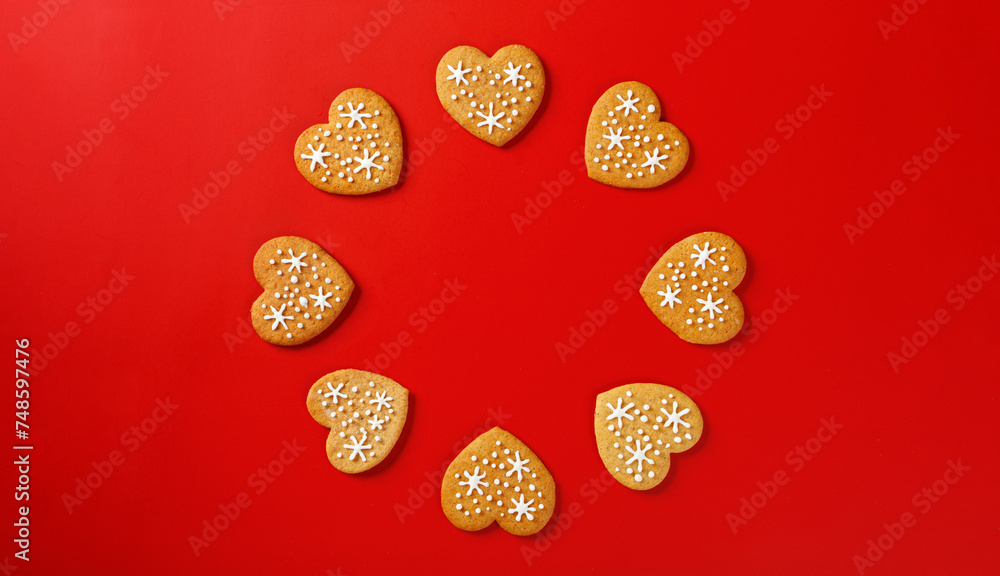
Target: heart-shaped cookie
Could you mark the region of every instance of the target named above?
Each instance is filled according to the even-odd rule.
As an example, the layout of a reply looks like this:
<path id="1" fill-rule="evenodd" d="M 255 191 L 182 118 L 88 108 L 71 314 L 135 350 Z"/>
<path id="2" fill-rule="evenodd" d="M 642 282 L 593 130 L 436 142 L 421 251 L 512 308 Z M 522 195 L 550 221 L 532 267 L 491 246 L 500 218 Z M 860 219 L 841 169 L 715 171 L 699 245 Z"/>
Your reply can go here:
<path id="1" fill-rule="evenodd" d="M 267 241 L 258 249 L 253 262 L 255 277 L 264 290 L 254 303 L 251 310 L 252 325 L 261 338 L 270 343 L 285 346 L 301 344 L 315 337 L 332 324 L 345 307 L 354 289 L 354 282 L 343 267 L 319 245 L 300 237 L 284 236 Z"/>
<path id="2" fill-rule="evenodd" d="M 398 181 L 403 163 L 402 137 L 399 121 L 393 109 L 385 99 L 374 91 L 362 88 L 344 90 L 331 104 L 329 112 L 329 123 L 311 126 L 298 137 L 294 151 L 294 160 L 299 171 L 312 185 L 326 192 L 345 195 L 358 195 L 371 193 L 394 186 Z"/>
<path id="3" fill-rule="evenodd" d="M 747 262 L 742 248 L 729 236 L 716 232 L 703 232 L 689 237 L 675 244 L 661 257 L 648 274 L 639 291 L 650 310 L 667 326 L 685 341 L 700 344 L 718 344 L 733 338 L 741 329 L 744 319 L 743 302 L 732 292 L 741 282 L 746 272 Z"/>
<path id="4" fill-rule="evenodd" d="M 670 467 L 670 454 L 686 451 L 698 442 L 703 430 L 703 418 L 697 405 L 685 394 L 674 388 L 658 384 L 640 383 L 621 386 L 598 395 L 595 410 L 595 431 L 598 450 L 607 469 L 615 479 L 627 487 L 637 490 L 651 489 L 664 480 Z"/>
<path id="5" fill-rule="evenodd" d="M 310 389 L 306 403 L 308 411 L 317 422 L 330 429 L 326 444 L 327 455 L 332 465 L 343 472 L 354 474 L 368 470 L 382 462 L 391 451 L 399 438 L 407 418 L 408 406 L 408 390 L 389 378 L 362 370 L 342 369 L 323 376 Z"/>
<path id="6" fill-rule="evenodd" d="M 588 122 L 584 153 L 589 177 L 597 182 L 621 188 L 652 188 L 663 184 L 678 175 L 686 164 L 689 154 L 689 144 L 685 135 L 675 125 L 660 120 L 662 111 L 655 92 L 642 83 L 632 81 L 618 84 L 606 91 L 594 106 Z"/>
<path id="7" fill-rule="evenodd" d="M 436 73 L 437 93 L 444 108 L 464 128 L 481 139 L 497 146 L 502 146 L 520 132 L 529 122 L 541 103 L 545 89 L 545 73 L 541 61 L 533 51 L 523 45 L 510 45 L 500 49 L 491 58 L 475 47 L 461 46 L 449 50 L 439 62 Z"/>
<path id="8" fill-rule="evenodd" d="M 553 513 L 555 501 L 555 486 L 553 478 L 536 454 L 515 436 L 496 426 L 478 437 L 463 450 L 448 467 L 442 483 L 441 502 L 445 514 L 452 524 L 463 530 L 474 531 L 482 529 L 495 521 L 507 532 L 517 535 L 531 535 L 542 529 Z"/>

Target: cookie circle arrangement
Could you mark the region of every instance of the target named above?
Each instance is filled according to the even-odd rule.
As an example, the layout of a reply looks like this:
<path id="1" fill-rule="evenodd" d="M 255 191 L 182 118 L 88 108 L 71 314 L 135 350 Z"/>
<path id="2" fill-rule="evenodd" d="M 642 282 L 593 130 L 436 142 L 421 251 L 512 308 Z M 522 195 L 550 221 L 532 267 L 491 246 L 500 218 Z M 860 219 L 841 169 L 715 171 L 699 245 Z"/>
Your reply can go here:
<path id="1" fill-rule="evenodd" d="M 441 483 L 441 509 L 452 524 L 465 531 L 481 530 L 494 522 L 509 533 L 524 536 L 539 532 L 552 517 L 555 506 L 555 481 L 537 454 L 515 435 L 495 427 L 469 443 L 450 464 Z M 734 291 L 746 275 L 747 259 L 737 241 L 720 232 L 704 232 L 682 239 L 665 252 L 646 277 L 639 292 L 652 314 L 685 342 L 716 345 L 737 336 L 743 326 L 744 308 Z M 364 195 L 396 186 L 404 160 L 400 122 L 393 107 L 380 95 L 363 87 L 344 90 L 330 105 L 327 122 L 303 130 L 293 149 L 297 170 L 312 186 L 331 194 Z M 698 442 L 705 426 L 700 409 L 691 398 L 675 388 L 655 383 L 635 383 L 614 388 L 596 396 L 594 428 L 597 451 L 608 472 L 625 487 L 645 491 L 662 483 L 670 468 L 670 455 L 688 450 Z M 318 244 L 297 236 L 280 236 L 263 243 L 253 259 L 254 275 L 263 290 L 251 306 L 252 326 L 264 341 L 279 346 L 299 346 L 329 329 L 344 310 L 355 288 L 348 271 Z M 673 179 L 683 171 L 689 155 L 689 142 L 681 130 L 664 119 L 658 96 L 647 85 L 632 81 L 611 86 L 594 105 L 587 124 L 584 149 L 588 176 L 599 183 L 620 188 L 655 188 Z M 482 141 L 502 147 L 527 128 L 542 102 L 546 85 L 545 68 L 536 54 L 524 45 L 509 45 L 490 56 L 471 46 L 458 46 L 444 54 L 436 69 L 437 94 L 445 110 L 457 123 Z M 329 432 L 325 450 L 332 466 L 348 474 L 362 473 L 385 461 L 400 437 L 407 419 L 409 390 L 384 375 L 344 368 L 327 374 L 311 385 L 305 401 L 308 413 Z"/>

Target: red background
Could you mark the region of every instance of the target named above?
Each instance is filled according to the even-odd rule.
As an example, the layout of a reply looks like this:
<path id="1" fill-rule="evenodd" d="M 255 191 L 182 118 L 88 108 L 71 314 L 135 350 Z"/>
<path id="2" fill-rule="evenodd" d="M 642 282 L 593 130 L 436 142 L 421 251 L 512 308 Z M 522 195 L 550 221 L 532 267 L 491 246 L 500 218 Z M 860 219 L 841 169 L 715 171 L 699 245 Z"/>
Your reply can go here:
<path id="1" fill-rule="evenodd" d="M 0 7 L 3 33 L 25 34 L 23 17 L 49 21 L 23 42 L 0 48 L 5 90 L 0 159 L 2 179 L 2 335 L 11 356 L 15 338 L 31 338 L 31 562 L 16 561 L 10 539 L 3 553 L 19 573 L 190 574 L 244 573 L 349 574 L 402 572 L 420 566 L 502 575 L 530 568 L 540 572 L 856 573 L 855 559 L 907 512 L 917 520 L 865 573 L 994 573 L 998 470 L 994 438 L 998 281 L 969 281 L 998 249 L 996 149 L 998 68 L 995 3 L 929 1 L 886 39 L 878 24 L 893 15 L 893 2 L 586 2 L 558 21 L 559 1 L 481 7 L 465 2 L 408 2 L 370 37 L 355 37 L 387 3 L 245 2 L 219 16 L 212 2 L 73 2 L 46 19 L 36 1 L 13 0 Z M 495 528 L 468 534 L 448 524 L 426 477 L 452 459 L 454 445 L 485 424 L 491 409 L 542 457 L 557 481 L 561 527 L 522 539 Z M 702 230 L 719 230 L 737 238 L 749 256 L 750 273 L 737 293 L 768 330 L 739 337 L 747 352 L 722 369 L 727 348 L 685 344 L 655 319 L 624 278 L 646 273 L 648 255 Z M 647 493 L 604 484 L 591 422 L 595 394 L 628 382 L 657 382 L 691 389 L 702 370 L 714 377 L 696 400 L 706 417 L 706 434 L 695 450 L 675 457 L 668 482 Z M 398 189 L 368 197 L 336 197 L 315 190 L 296 172 L 290 153 L 299 131 L 323 120 L 334 96 L 355 85 L 377 90 L 397 109 L 413 169 Z M 343 263 L 359 286 L 354 304 L 332 330 L 306 347 L 278 349 L 245 332 L 248 309 L 258 293 L 250 261 L 264 240 L 289 233 L 318 241 Z M 668 119 L 687 133 L 693 146 L 689 169 L 665 188 L 626 192 L 589 181 L 574 161 L 592 105 L 609 86 L 624 80 L 640 80 L 657 91 Z M 349 477 L 330 466 L 323 448 L 326 433 L 304 410 L 305 393 L 318 376 L 343 367 L 365 367 L 404 330 L 414 341 L 381 371 L 412 391 L 411 418 L 391 460 L 370 473 Z M 431 79 L 441 54 L 466 43 L 488 51 L 521 42 L 539 53 L 549 76 L 545 104 L 525 136 L 502 150 L 481 142 L 445 118 Z M 196 556 L 189 541 L 243 491 L 253 503 Z M 116 449 L 125 461 L 69 513 L 64 498 Z M 724 200 L 717 186 L 770 137 L 779 148 Z M 555 349 L 610 298 L 615 312 L 564 362 Z M 897 372 L 888 359 L 941 308 L 948 319 Z M 186 222 L 180 209 L 232 161 L 240 174 Z M 467 287 L 422 333 L 411 319 L 454 279 Z M 907 189 L 851 239 L 845 228 L 898 178 Z M 67 174 L 53 168 L 106 117 L 114 128 Z M 673 58 L 727 8 L 733 11 L 718 36 L 679 69 Z M 958 136 L 914 182 L 905 165 L 950 127 Z M 789 480 L 744 524 L 730 524 L 763 483 L 783 471 Z M 284 441 L 305 448 L 260 492 L 251 475 L 282 455 Z M 169 74 L 127 114 L 115 101 L 141 83 L 149 66 Z M 793 451 L 815 437 L 824 417 L 844 426 L 800 468 Z M 246 141 L 268 126 L 275 108 L 295 117 L 250 159 Z M 178 406 L 144 441 L 129 435 L 167 399 Z M 14 469 L 4 468 L 4 523 L 14 520 Z M 107 304 L 109 283 L 121 269 L 134 278 Z M 776 122 L 797 112 L 808 119 L 791 135 Z M 783 288 L 799 298 L 780 314 L 771 306 Z M 947 493 L 928 507 L 917 494 L 935 484 Z M 817 110 L 807 110 L 812 87 L 832 93 Z M 944 471 L 959 461 L 970 469 L 951 486 Z M 346 58 L 341 42 L 367 44 Z M 13 378 L 4 420 L 13 421 Z M 951 291 L 969 282 L 971 299 Z M 97 313 L 87 299 L 105 299 Z"/>

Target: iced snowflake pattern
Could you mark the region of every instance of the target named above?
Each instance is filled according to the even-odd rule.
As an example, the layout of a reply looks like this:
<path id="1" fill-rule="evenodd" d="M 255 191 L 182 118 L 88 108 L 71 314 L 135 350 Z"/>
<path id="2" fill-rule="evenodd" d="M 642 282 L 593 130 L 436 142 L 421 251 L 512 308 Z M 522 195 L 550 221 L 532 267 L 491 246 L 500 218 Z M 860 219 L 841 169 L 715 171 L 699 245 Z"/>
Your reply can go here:
<path id="1" fill-rule="evenodd" d="M 507 60 L 494 62 L 495 66 L 487 63 L 478 64 L 463 60 L 445 64 L 450 74 L 445 76 L 447 87 L 442 95 L 446 102 L 450 100 L 460 106 L 456 112 L 451 113 L 475 134 L 477 129 L 495 138 L 498 131 L 506 132 L 521 128 L 527 119 L 529 110 L 535 106 L 543 94 L 537 89 L 544 86 L 544 71 L 527 60 Z"/>
<path id="2" fill-rule="evenodd" d="M 609 403 L 605 403 L 604 421 L 616 419 L 625 410 L 632 418 L 622 426 L 608 425 L 606 433 L 613 436 L 610 455 L 614 460 L 613 472 L 626 476 L 637 484 L 650 483 L 655 484 L 661 481 L 657 476 L 656 465 L 663 461 L 672 452 L 697 440 L 692 434 L 692 424 L 683 418 L 692 412 L 690 407 L 680 408 L 679 400 L 675 396 L 676 390 L 661 387 L 673 391 L 665 393 L 654 401 L 650 399 L 648 404 L 634 400 L 632 390 L 623 386 L 625 398 L 633 401 L 624 406 L 618 396 L 620 409 Z"/>
<path id="3" fill-rule="evenodd" d="M 727 247 L 723 245 L 713 246 L 711 241 L 704 241 L 701 246 L 696 242 L 691 244 L 692 252 L 688 260 L 681 259 L 666 264 L 668 271 L 658 275 L 662 288 L 655 293 L 663 298 L 659 307 L 669 306 L 672 310 L 677 303 L 687 314 L 686 325 L 699 331 L 712 330 L 720 327 L 725 322 L 729 307 L 719 289 L 732 289 L 728 280 L 731 269 L 727 257 Z M 683 302 L 688 302 L 688 306 L 684 306 Z"/>
<path id="4" fill-rule="evenodd" d="M 603 97 L 599 103 L 605 106 L 606 114 L 593 120 L 600 123 L 600 139 L 588 137 L 589 147 L 587 151 L 587 161 L 604 172 L 615 173 L 628 179 L 640 181 L 648 179 L 653 176 L 662 177 L 661 172 L 669 172 L 671 168 L 671 154 L 682 147 L 681 141 L 670 135 L 661 121 L 655 105 L 644 100 L 631 89 L 610 92 L 614 97 Z"/>

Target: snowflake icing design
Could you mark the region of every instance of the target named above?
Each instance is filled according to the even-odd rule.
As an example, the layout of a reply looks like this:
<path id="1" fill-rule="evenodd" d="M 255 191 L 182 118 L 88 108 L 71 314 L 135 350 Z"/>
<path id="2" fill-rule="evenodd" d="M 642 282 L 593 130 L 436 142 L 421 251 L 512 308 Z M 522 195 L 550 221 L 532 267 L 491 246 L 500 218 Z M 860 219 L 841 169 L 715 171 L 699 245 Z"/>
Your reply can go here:
<path id="1" fill-rule="evenodd" d="M 718 250 L 715 248 L 709 249 L 709 243 L 705 242 L 704 248 L 700 248 L 696 243 L 693 247 L 697 254 L 691 254 L 691 258 L 696 260 L 694 266 L 696 267 L 701 266 L 702 270 L 706 269 L 706 261 L 710 262 L 712 265 L 716 265 L 715 260 L 711 259 L 710 255 Z"/>
<path id="2" fill-rule="evenodd" d="M 486 475 L 485 470 L 481 475 L 479 472 L 479 466 L 476 466 L 472 474 L 466 471 L 463 471 L 463 475 L 467 478 L 467 481 L 460 481 L 459 485 L 469 486 L 469 491 L 465 494 L 468 496 L 472 494 L 473 490 L 477 491 L 479 495 L 483 495 L 483 492 L 480 486 L 487 486 L 487 483 L 482 480 Z"/>
<path id="3" fill-rule="evenodd" d="M 318 149 L 314 149 L 311 143 L 307 145 L 307 146 L 311 154 L 300 154 L 300 158 L 310 160 L 310 172 L 314 171 L 318 163 L 324 168 L 328 167 L 323 158 L 333 155 L 328 151 L 324 152 L 325 143 L 320 143 Z"/>
<path id="4" fill-rule="evenodd" d="M 315 300 L 313 307 L 319 307 L 321 312 L 326 308 L 332 308 L 333 306 L 328 302 L 328 298 L 333 295 L 333 292 L 328 293 L 324 294 L 322 286 L 317 287 L 318 293 L 315 295 L 310 294 L 309 297 Z"/>
<path id="5" fill-rule="evenodd" d="M 667 159 L 668 155 L 659 156 L 659 152 L 658 147 L 654 149 L 652 156 L 647 150 L 643 152 L 647 160 L 641 167 L 650 167 L 650 175 L 655 174 L 656 167 L 658 167 L 662 170 L 666 170 L 666 167 L 661 164 L 662 161 Z"/>
<path id="6" fill-rule="evenodd" d="M 509 478 L 513 473 L 517 473 L 519 483 L 522 479 L 522 472 L 530 472 L 530 469 L 525 465 L 530 461 L 529 459 L 521 460 L 519 455 L 519 451 L 515 451 L 515 460 L 507 459 L 508 462 L 511 463 L 512 467 L 505 475 Z"/>
<path id="7" fill-rule="evenodd" d="M 636 446 L 634 451 L 631 446 L 626 446 L 625 449 L 632 455 L 630 459 L 625 462 L 626 466 L 637 460 L 638 464 L 637 471 L 641 473 L 643 470 L 643 462 L 646 461 L 653 465 L 653 460 L 645 455 L 652 448 L 652 444 L 648 443 L 643 449 L 640 438 L 636 438 Z"/>
<path id="8" fill-rule="evenodd" d="M 367 126 L 362 118 L 371 118 L 371 114 L 361 112 L 365 106 L 363 102 L 358 104 L 358 106 L 355 110 L 353 103 L 348 102 L 349 112 L 340 114 L 340 117 L 347 117 L 351 119 L 347 127 L 351 129 L 356 121 L 360 124 L 362 129 L 367 129 Z"/>
<path id="9" fill-rule="evenodd" d="M 623 150 L 625 149 L 621 141 L 631 139 L 631 136 L 626 135 L 622 135 L 623 128 L 619 127 L 617 135 L 612 128 L 608 127 L 609 133 L 608 135 L 602 135 L 602 137 L 611 141 L 606 150 L 611 151 L 616 145 Z"/>
<path id="10" fill-rule="evenodd" d="M 471 67 L 467 69 L 462 70 L 462 62 L 461 59 L 458 63 L 457 68 L 453 68 L 449 65 L 446 65 L 453 75 L 449 75 L 446 79 L 450 80 L 453 79 L 456 81 L 456 87 L 463 81 L 467 86 L 470 82 L 463 76 L 467 73 L 471 71 Z"/>
<path id="11" fill-rule="evenodd" d="M 266 315 L 262 318 L 266 320 L 274 320 L 272 327 L 272 331 L 276 330 L 279 324 L 281 325 L 283 329 L 287 330 L 288 328 L 285 321 L 293 318 L 293 316 L 284 316 L 283 313 L 286 309 L 287 303 L 281 305 L 281 309 L 277 310 L 272 306 L 270 308 L 273 314 L 271 315 Z"/>
<path id="12" fill-rule="evenodd" d="M 280 260 L 284 264 L 289 264 L 288 272 L 291 273 L 294 267 L 296 273 L 301 273 L 301 268 L 306 265 L 302 260 L 306 255 L 306 251 L 296 257 L 293 250 L 289 249 L 288 252 L 290 258 Z"/>
<path id="13" fill-rule="evenodd" d="M 615 108 L 615 110 L 624 110 L 624 115 L 626 118 L 631 110 L 638 113 L 638 109 L 633 105 L 640 100 L 638 97 L 632 99 L 633 94 L 633 90 L 627 90 L 627 98 L 624 98 L 620 95 L 616 94 L 617 98 L 623 103 Z"/>
<path id="14" fill-rule="evenodd" d="M 660 304 L 661 307 L 666 306 L 668 303 L 672 310 L 675 303 L 680 304 L 683 302 L 676 296 L 681 292 L 681 288 L 677 288 L 676 291 L 671 291 L 669 286 L 667 286 L 664 291 L 658 291 L 657 295 L 663 296 L 664 300 Z"/>
<path id="15" fill-rule="evenodd" d="M 375 429 L 382 430 L 383 428 L 382 424 L 386 421 L 384 419 L 380 419 L 377 414 L 372 419 L 367 421 L 371 427 L 374 432 Z"/>
<path id="16" fill-rule="evenodd" d="M 353 444 L 343 444 L 344 448 L 352 450 L 352 452 L 349 457 L 349 460 L 353 461 L 356 456 L 360 456 L 362 462 L 367 461 L 363 450 L 370 450 L 372 446 L 369 444 L 364 444 L 367 439 L 367 432 L 362 429 L 363 436 L 360 442 L 351 434 L 350 439 Z"/>
<path id="17" fill-rule="evenodd" d="M 520 75 L 520 71 L 523 65 L 519 65 L 515 69 L 512 62 L 508 62 L 508 68 L 501 71 L 509 76 L 505 79 L 504 78 L 503 84 L 510 82 L 512 83 L 513 87 L 517 87 L 517 81 L 525 79 L 526 76 Z"/>
<path id="18" fill-rule="evenodd" d="M 524 501 L 524 495 L 522 492 L 519 502 L 512 501 L 514 508 L 508 510 L 508 514 L 516 514 L 516 521 L 520 522 L 522 514 L 530 521 L 534 520 L 534 516 L 530 513 L 536 511 L 536 508 L 531 506 L 535 499 L 532 499 L 527 502 Z"/>
<path id="19" fill-rule="evenodd" d="M 609 403 L 605 405 L 613 412 L 605 420 L 612 420 L 616 418 L 618 419 L 618 427 L 622 428 L 622 418 L 626 418 L 630 420 L 634 420 L 632 415 L 628 414 L 628 410 L 634 406 L 634 403 L 630 403 L 623 407 L 622 404 L 623 400 L 620 396 L 618 399 L 618 407 L 616 408 Z"/>
<path id="20" fill-rule="evenodd" d="M 353 172 L 356 173 L 363 169 L 366 169 L 366 179 L 371 180 L 371 169 L 374 168 L 380 170 L 384 170 L 383 166 L 375 164 L 374 160 L 380 156 L 382 152 L 376 151 L 369 159 L 369 151 L 366 147 L 363 151 L 364 155 L 364 158 L 356 157 L 353 158 L 360 164 L 355 167 Z"/>
<path id="21" fill-rule="evenodd" d="M 489 115 L 485 115 L 479 111 L 475 113 L 486 120 L 477 124 L 477 127 L 488 126 L 489 134 L 492 134 L 493 127 L 502 128 L 502 124 L 497 121 L 506 114 L 502 112 L 495 116 L 494 117 L 493 112 L 494 105 L 492 101 L 489 104 Z"/>
<path id="22" fill-rule="evenodd" d="M 722 311 L 716 306 L 724 301 L 721 297 L 718 301 L 713 301 L 712 294 L 706 294 L 705 300 L 699 299 L 695 301 L 703 305 L 700 312 L 709 311 L 711 319 L 714 319 L 716 313 L 721 315 Z"/>
<path id="23" fill-rule="evenodd" d="M 671 413 L 664 408 L 660 408 L 660 411 L 668 417 L 663 426 L 665 428 L 672 425 L 675 435 L 678 431 L 678 425 L 682 425 L 686 428 L 690 428 L 691 424 L 683 420 L 682 417 L 690 412 L 690 408 L 686 408 L 679 412 L 678 411 L 678 402 L 674 400 L 672 407 L 673 412 Z"/>
<path id="24" fill-rule="evenodd" d="M 377 392 L 375 399 L 370 400 L 368 404 L 377 404 L 376 411 L 380 412 L 382 407 L 390 408 L 389 400 L 390 402 L 394 399 L 391 397 L 387 397 L 387 391 Z"/>
<path id="25" fill-rule="evenodd" d="M 346 384 L 343 383 L 339 384 L 336 389 L 332 387 L 332 383 L 327 382 L 327 386 L 330 392 L 324 393 L 324 397 L 331 397 L 334 404 L 338 404 L 338 398 L 347 398 L 347 394 L 340 392 Z"/>

